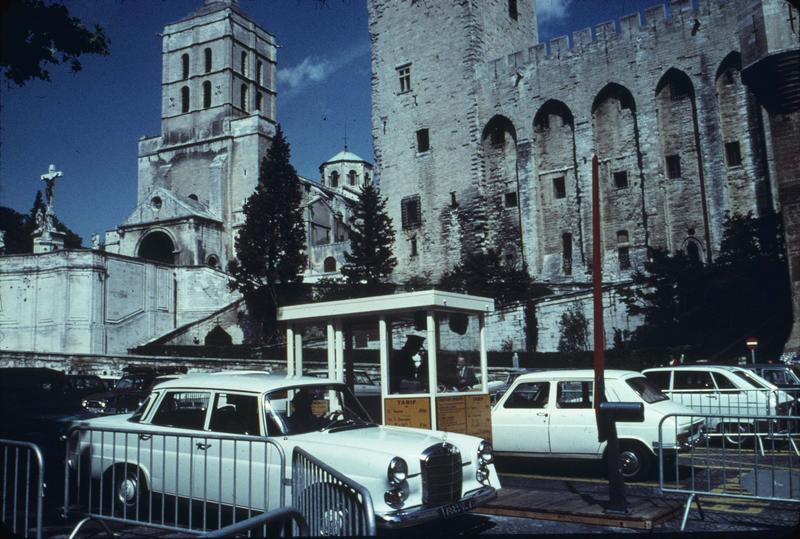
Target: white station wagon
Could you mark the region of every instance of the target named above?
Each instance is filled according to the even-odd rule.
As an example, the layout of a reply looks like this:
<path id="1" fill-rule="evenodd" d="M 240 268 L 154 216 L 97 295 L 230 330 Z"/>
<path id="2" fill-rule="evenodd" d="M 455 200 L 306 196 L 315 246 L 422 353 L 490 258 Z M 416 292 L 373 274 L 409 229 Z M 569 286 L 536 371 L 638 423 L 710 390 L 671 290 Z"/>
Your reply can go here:
<path id="1" fill-rule="evenodd" d="M 556 458 L 591 459 L 596 460 L 605 458 L 606 442 L 599 442 L 593 400 L 594 371 L 590 370 L 553 370 L 520 375 L 492 409 L 493 444 L 497 455 Z M 605 370 L 606 395 L 609 401 L 626 402 L 642 402 L 644 406 L 644 423 L 617 423 L 620 452 L 619 458 L 622 475 L 628 479 L 638 479 L 646 476 L 658 452 L 659 423 L 666 414 L 692 414 L 692 410 L 672 401 L 642 375 L 633 371 Z M 662 435 L 662 444 L 671 454 L 696 442 L 701 434 L 703 423 L 702 418 L 679 417 L 676 426 L 675 419 L 666 419 Z"/>
<path id="2" fill-rule="evenodd" d="M 134 414 L 92 419 L 81 423 L 80 442 L 72 442 L 72 466 L 80 458 L 95 480 L 104 478 L 129 515 L 139 514 L 136 505 L 148 499 L 148 492 L 235 506 L 261 511 L 279 508 L 281 482 L 277 443 L 287 460 L 286 477 L 291 475 L 291 454 L 297 446 L 370 491 L 378 525 L 390 527 L 407 526 L 468 510 L 494 497 L 500 485 L 493 463 L 492 444 L 473 436 L 418 429 L 381 426 L 373 423 L 344 384 L 318 378 L 260 374 L 217 373 L 190 375 L 158 385 Z M 235 443 L 215 436 L 232 434 L 258 438 L 271 443 Z M 107 431 L 135 429 L 133 436 Z"/>

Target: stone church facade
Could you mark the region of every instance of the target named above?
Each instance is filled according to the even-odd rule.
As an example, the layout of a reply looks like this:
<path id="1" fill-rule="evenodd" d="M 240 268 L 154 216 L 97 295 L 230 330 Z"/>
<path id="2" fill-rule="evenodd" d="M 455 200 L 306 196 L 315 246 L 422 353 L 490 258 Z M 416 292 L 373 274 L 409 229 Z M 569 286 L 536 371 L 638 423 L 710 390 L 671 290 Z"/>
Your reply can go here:
<path id="1" fill-rule="evenodd" d="M 258 181 L 260 160 L 266 153 L 274 133 L 276 106 L 276 39 L 246 16 L 235 1 L 206 0 L 200 9 L 181 20 L 165 27 L 162 36 L 162 126 L 160 135 L 141 138 L 139 142 L 137 207 L 116 230 L 106 233 L 106 251 L 181 265 L 207 265 L 224 269 L 234 256 L 234 239 L 244 220 L 242 207 Z"/>
<path id="2" fill-rule="evenodd" d="M 705 262 L 719 252 L 725 219 L 729 216 L 784 210 L 797 310 L 800 275 L 800 244 L 796 228 L 800 197 L 783 187 L 797 181 L 798 115 L 791 96 L 777 100 L 782 112 L 756 83 L 767 75 L 750 57 L 781 55 L 788 66 L 798 65 L 798 12 L 783 0 L 673 0 L 668 13 L 663 5 L 544 43 L 538 43 L 535 0 L 488 0 L 459 2 L 369 1 L 372 47 L 372 124 L 376 162 L 391 218 L 401 224 L 395 247 L 398 280 L 424 274 L 434 281 L 467 253 L 494 247 L 508 263 L 526 266 L 534 277 L 566 295 L 586 288 L 591 280 L 591 159 L 594 152 L 600 159 L 603 278 L 610 285 L 628 282 L 632 273 L 643 266 L 649 246 L 682 251 Z M 791 94 L 793 74 L 766 69 Z"/>

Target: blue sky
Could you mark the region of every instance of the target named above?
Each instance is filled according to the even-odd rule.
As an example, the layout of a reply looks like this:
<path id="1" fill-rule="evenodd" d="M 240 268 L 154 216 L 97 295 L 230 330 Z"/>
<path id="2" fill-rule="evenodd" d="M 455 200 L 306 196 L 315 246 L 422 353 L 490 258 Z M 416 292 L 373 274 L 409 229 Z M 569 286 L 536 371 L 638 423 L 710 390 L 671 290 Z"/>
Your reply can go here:
<path id="1" fill-rule="evenodd" d="M 160 133 L 161 39 L 155 35 L 166 25 L 196 10 L 203 0 L 66 0 L 71 13 L 90 25 L 101 24 L 111 41 L 111 56 L 83 58 L 83 71 L 74 75 L 61 65 L 51 68 L 51 82 L 33 81 L 18 89 L 0 83 L 0 204 L 27 213 L 49 163 L 55 163 L 65 174 L 56 190 L 56 215 L 82 237 L 86 246 L 92 233 L 112 229 L 126 218 L 136 203 L 138 138 Z M 373 160 L 370 126 L 370 63 L 366 0 L 329 0 L 324 8 L 314 0 L 240 0 L 241 7 L 263 28 L 275 35 L 279 44 L 277 116 L 292 147 L 293 163 L 301 175 L 317 179 L 319 164 L 342 149 L 346 129 L 349 148 L 367 160 Z M 545 40 L 649 7 L 659 0 L 537 0 L 541 38 Z"/>

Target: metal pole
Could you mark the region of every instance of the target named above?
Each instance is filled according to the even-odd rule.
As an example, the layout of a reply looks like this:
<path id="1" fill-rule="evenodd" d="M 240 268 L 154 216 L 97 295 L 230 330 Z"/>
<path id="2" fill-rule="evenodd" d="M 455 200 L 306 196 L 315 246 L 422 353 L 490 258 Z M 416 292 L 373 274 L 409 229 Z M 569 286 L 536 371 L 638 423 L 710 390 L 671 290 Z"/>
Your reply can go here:
<path id="1" fill-rule="evenodd" d="M 592 158 L 592 253 L 593 309 L 594 378 L 595 384 L 594 402 L 599 441 L 607 440 L 606 458 L 609 483 L 609 501 L 606 507 L 606 513 L 627 513 L 628 509 L 624 491 L 624 483 L 618 464 L 619 447 L 615 423 L 613 419 L 600 413 L 600 403 L 606 400 L 604 386 L 604 335 L 602 293 L 602 258 L 600 210 L 599 161 L 596 153 Z"/>

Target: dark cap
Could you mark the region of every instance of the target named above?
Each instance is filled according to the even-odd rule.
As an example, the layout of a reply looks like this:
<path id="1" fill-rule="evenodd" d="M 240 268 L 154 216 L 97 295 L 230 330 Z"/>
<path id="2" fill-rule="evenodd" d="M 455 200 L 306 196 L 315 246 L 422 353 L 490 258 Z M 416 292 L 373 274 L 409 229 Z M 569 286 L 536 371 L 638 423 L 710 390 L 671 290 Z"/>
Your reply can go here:
<path id="1" fill-rule="evenodd" d="M 407 339 L 404 348 L 410 348 L 416 350 L 422 347 L 422 345 L 426 338 L 416 335 L 411 334 L 407 335 Z"/>

